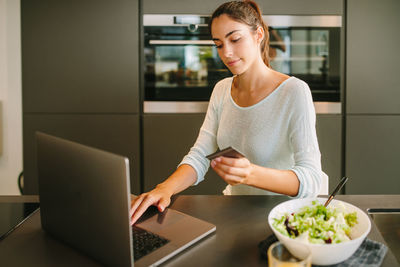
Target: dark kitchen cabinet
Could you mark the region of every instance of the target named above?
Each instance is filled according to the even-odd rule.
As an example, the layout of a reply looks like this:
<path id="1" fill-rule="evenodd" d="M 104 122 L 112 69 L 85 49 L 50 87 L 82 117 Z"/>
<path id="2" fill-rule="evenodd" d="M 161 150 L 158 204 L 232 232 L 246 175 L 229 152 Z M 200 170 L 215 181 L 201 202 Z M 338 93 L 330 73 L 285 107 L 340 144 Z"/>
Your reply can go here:
<path id="1" fill-rule="evenodd" d="M 329 177 L 329 192 L 335 188 L 339 181 L 341 177 L 342 173 L 342 115 L 338 114 L 317 114 L 316 127 L 319 145 L 321 153 L 321 161 L 322 169 Z"/>
<path id="2" fill-rule="evenodd" d="M 399 183 L 400 173 L 399 165 L 400 145 L 399 139 L 400 135 L 400 115 L 347 115 L 346 156 L 346 175 L 350 178 L 346 185 L 346 194 L 400 194 L 400 187 Z"/>
<path id="3" fill-rule="evenodd" d="M 107 151 L 128 157 L 130 162 L 130 169 L 132 193 L 136 194 L 140 193 L 140 177 L 139 172 L 140 168 L 139 120 L 138 115 L 93 114 L 89 115 L 81 114 L 24 114 L 24 126 L 23 141 L 24 149 L 24 194 L 38 194 L 36 158 L 35 132 L 40 131 L 63 138 Z"/>
<path id="4" fill-rule="evenodd" d="M 168 177 L 173 172 L 192 146 L 196 139 L 204 118 L 204 114 L 145 114 L 143 117 L 143 141 L 144 155 L 143 160 L 144 190 L 148 191 Z M 342 138 L 341 127 L 341 115 L 334 115 L 318 114 L 316 126 L 322 158 L 322 167 L 329 177 L 330 188 L 334 188 L 341 176 L 341 142 Z M 204 180 L 197 186 L 191 187 L 184 192 L 184 194 L 221 194 L 226 185 L 220 177 L 210 168 Z"/>
<path id="5" fill-rule="evenodd" d="M 85 0 L 79 1 L 57 0 L 21 0 L 21 7 L 23 109 L 24 113 L 39 112 L 78 113 L 139 113 L 139 81 L 138 77 L 139 43 L 138 39 L 139 27 L 139 5 L 138 0 L 118 0 L 114 1 L 100 0 Z"/>
<path id="6" fill-rule="evenodd" d="M 298 1 L 294 0 L 265 0 L 261 1 L 256 1 L 262 9 L 263 14 L 276 15 L 322 15 L 326 14 L 335 15 L 341 15 L 343 11 L 343 0 L 337 0 L 323 1 L 315 0 L 302 0 L 300 6 Z M 221 4 L 228 1 L 220 0 L 205 0 L 201 1 L 193 0 L 166 0 L 162 1 L 156 0 L 145 0 L 143 3 L 143 14 L 194 14 L 209 15 Z"/>
<path id="7" fill-rule="evenodd" d="M 396 0 L 384 0 L 380 1 L 370 0 L 347 0 L 347 25 L 346 82 L 346 105 L 348 114 L 400 114 L 400 88 L 398 80 L 398 67 L 400 60 L 399 48 L 400 38 L 399 30 L 400 20 L 400 1 Z"/>
<path id="8" fill-rule="evenodd" d="M 143 161 L 144 191 L 148 191 L 168 177 L 176 168 L 183 158 L 188 152 L 195 142 L 200 128 L 204 119 L 204 114 L 145 114 L 143 117 Z M 227 184 L 210 168 L 203 182 L 196 186 L 190 187 L 182 193 L 186 194 L 221 194 Z"/>
<path id="9" fill-rule="evenodd" d="M 126 156 L 131 160 L 131 185 L 135 194 L 140 193 L 140 152 L 139 101 L 139 20 L 139 0 L 83 0 L 79 1 L 59 0 L 21 0 L 21 33 L 22 67 L 23 131 L 24 194 L 37 194 L 36 158 L 34 132 L 40 130 L 51 134 Z"/>
<path id="10" fill-rule="evenodd" d="M 399 59 L 398 46 L 400 39 L 398 27 L 400 23 L 399 15 L 400 9 L 400 0 L 384 0 L 380 1 L 366 0 L 347 0 L 346 67 L 346 146 L 345 171 L 350 180 L 346 185 L 346 194 L 400 194 L 398 159 L 400 151 L 399 139 L 400 133 L 400 88 L 397 76 Z"/>

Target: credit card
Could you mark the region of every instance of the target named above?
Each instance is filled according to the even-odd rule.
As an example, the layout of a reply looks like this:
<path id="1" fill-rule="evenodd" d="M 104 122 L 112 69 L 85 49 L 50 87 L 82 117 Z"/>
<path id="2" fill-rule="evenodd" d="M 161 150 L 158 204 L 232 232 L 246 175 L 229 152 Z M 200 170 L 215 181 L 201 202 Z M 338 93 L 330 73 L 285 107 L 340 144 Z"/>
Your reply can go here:
<path id="1" fill-rule="evenodd" d="M 239 152 L 235 149 L 231 147 L 229 147 L 211 154 L 206 156 L 209 160 L 211 160 L 220 156 L 228 157 L 233 158 L 239 158 L 246 157 L 241 153 Z"/>

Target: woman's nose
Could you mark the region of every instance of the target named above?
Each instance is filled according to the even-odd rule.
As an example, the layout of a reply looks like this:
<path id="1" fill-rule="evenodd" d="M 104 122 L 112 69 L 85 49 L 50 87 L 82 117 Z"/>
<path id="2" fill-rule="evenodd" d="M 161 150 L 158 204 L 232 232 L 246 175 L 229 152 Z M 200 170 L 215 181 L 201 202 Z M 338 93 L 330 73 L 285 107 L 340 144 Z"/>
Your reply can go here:
<path id="1" fill-rule="evenodd" d="M 223 55 L 226 57 L 231 57 L 233 53 L 232 54 L 232 50 L 230 46 L 226 45 L 223 47 Z"/>

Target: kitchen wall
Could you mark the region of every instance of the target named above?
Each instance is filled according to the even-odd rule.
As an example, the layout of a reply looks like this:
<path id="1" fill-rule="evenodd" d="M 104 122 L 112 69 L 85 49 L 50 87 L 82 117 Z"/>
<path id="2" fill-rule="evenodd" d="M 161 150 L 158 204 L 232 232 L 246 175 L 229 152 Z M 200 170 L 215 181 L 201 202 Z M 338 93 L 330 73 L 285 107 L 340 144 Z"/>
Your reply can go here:
<path id="1" fill-rule="evenodd" d="M 2 150 L 0 154 L 0 195 L 15 195 L 19 194 L 17 183 L 17 178 L 23 167 L 22 160 L 22 123 L 21 70 L 21 60 L 20 23 L 20 0 L 0 0 L 0 100 L 1 104 L 0 133 L 0 139 Z"/>

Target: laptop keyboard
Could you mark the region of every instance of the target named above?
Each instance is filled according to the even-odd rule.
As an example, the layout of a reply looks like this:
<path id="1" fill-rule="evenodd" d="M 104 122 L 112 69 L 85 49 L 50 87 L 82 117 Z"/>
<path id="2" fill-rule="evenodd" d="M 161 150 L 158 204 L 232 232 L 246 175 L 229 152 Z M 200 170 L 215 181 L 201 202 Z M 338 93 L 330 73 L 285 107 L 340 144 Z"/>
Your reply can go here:
<path id="1" fill-rule="evenodd" d="M 161 247 L 169 242 L 169 240 L 168 240 L 148 231 L 145 230 L 135 226 L 132 226 L 133 239 L 133 243 L 134 261 L 136 261 L 148 254 Z"/>

